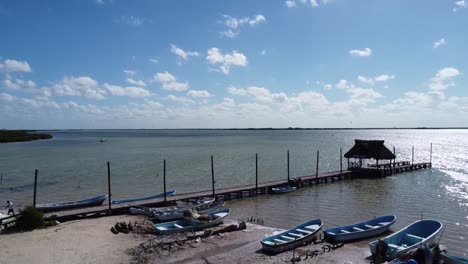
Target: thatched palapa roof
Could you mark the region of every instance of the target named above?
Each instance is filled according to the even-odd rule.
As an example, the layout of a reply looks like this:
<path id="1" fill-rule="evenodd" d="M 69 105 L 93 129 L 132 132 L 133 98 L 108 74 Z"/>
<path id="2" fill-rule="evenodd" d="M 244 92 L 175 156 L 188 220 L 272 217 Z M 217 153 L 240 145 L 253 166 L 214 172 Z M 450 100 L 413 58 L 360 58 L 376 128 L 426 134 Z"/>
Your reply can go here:
<path id="1" fill-rule="evenodd" d="M 378 160 L 386 160 L 395 159 L 395 155 L 384 145 L 384 140 L 355 140 L 355 144 L 349 151 L 345 153 L 344 158 L 355 158 L 370 159 L 372 158 Z"/>

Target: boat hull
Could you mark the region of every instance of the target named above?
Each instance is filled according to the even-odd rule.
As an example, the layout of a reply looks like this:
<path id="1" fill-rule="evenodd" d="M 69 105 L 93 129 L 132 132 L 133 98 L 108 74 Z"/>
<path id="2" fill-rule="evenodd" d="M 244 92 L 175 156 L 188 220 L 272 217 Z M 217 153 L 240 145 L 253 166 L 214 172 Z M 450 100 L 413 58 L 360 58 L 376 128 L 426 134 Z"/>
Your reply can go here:
<path id="1" fill-rule="evenodd" d="M 162 198 L 164 197 L 164 193 L 160 193 L 155 195 L 143 197 L 126 199 L 114 200 L 112 200 L 111 204 L 118 204 L 134 202 L 139 201 L 149 200 L 153 199 Z M 166 197 L 172 196 L 176 195 L 176 191 L 168 191 L 170 192 L 166 192 Z"/>
<path id="2" fill-rule="evenodd" d="M 355 240 L 362 239 L 378 235 L 385 232 L 389 230 L 390 226 L 394 224 L 396 220 L 396 216 L 392 215 L 386 215 L 388 216 L 383 216 L 372 219 L 355 224 L 324 229 L 325 238 L 331 240 L 344 242 L 345 241 Z"/>
<path id="3" fill-rule="evenodd" d="M 64 202 L 52 203 L 38 204 L 36 205 L 36 209 L 46 212 L 62 210 L 66 210 L 86 207 L 102 205 L 105 200 L 107 199 L 108 195 L 100 195 L 102 196 L 98 196 L 82 200 L 76 201 Z"/>
<path id="4" fill-rule="evenodd" d="M 167 221 L 171 221 L 181 219 L 184 217 L 184 211 L 189 210 L 192 208 L 184 209 L 181 209 L 183 208 L 168 212 L 162 212 L 154 211 L 152 214 L 153 219 L 162 222 Z M 193 208 L 200 214 L 208 214 L 214 211 L 223 207 L 224 205 L 224 201 L 219 201 L 221 202 L 216 202 L 212 204 L 208 204 Z"/>
<path id="5" fill-rule="evenodd" d="M 271 189 L 274 194 L 279 194 L 288 193 L 296 191 L 297 188 L 295 187 L 287 186 L 284 186 L 280 187 L 274 187 Z"/>
<path id="6" fill-rule="evenodd" d="M 450 264 L 468 264 L 468 258 L 461 257 L 457 256 L 449 255 L 445 253 L 441 253 L 440 255 L 440 259 L 443 260 L 443 263 Z"/>
<path id="7" fill-rule="evenodd" d="M 322 229 L 324 223 L 319 219 L 316 220 L 308 221 L 296 227 L 272 236 L 265 238 L 260 241 L 262 245 L 262 249 L 267 252 L 276 254 L 307 244 L 315 240 L 317 236 Z"/>
<path id="8" fill-rule="evenodd" d="M 441 222 L 434 220 L 424 220 L 420 221 L 417 221 L 395 233 L 380 240 L 384 241 L 387 246 L 387 249 L 385 253 L 385 258 L 390 261 L 422 245 L 429 245 L 435 240 L 437 235 L 441 232 L 443 225 Z M 372 255 L 376 255 L 378 240 L 369 243 L 369 247 Z"/>

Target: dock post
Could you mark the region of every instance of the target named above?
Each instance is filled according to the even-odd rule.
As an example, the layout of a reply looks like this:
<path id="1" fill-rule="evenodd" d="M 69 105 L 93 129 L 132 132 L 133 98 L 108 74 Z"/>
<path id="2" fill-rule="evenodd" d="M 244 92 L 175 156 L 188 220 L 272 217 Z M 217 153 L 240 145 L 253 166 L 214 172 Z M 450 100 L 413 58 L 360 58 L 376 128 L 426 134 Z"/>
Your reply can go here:
<path id="1" fill-rule="evenodd" d="M 211 167 L 212 183 L 212 192 L 214 198 L 215 196 L 215 183 L 214 174 L 214 170 L 213 155 L 211 155 Z"/>
<path id="2" fill-rule="evenodd" d="M 36 205 L 36 201 L 37 187 L 37 183 L 38 171 L 39 170 L 35 169 L 35 173 L 34 186 L 33 203 L 33 206 L 35 209 Z"/>
<path id="3" fill-rule="evenodd" d="M 256 152 L 255 157 L 255 195 L 259 194 L 258 193 L 258 155 Z"/>
<path id="4" fill-rule="evenodd" d="M 108 213 L 109 215 L 112 214 L 112 209 L 111 188 L 111 180 L 110 167 L 110 163 L 108 160 L 107 165 L 108 182 L 108 205 L 109 203 Z"/>
<path id="5" fill-rule="evenodd" d="M 166 185 L 166 160 L 163 160 L 163 186 L 164 190 L 163 188 L 164 194 L 164 203 L 167 203 Z"/>
<path id="6" fill-rule="evenodd" d="M 342 176 L 342 148 L 340 148 L 340 176 Z"/>
<path id="7" fill-rule="evenodd" d="M 319 150 L 317 150 L 317 156 L 316 171 L 316 178 L 318 178 L 319 164 Z"/>
<path id="8" fill-rule="evenodd" d="M 430 143 L 430 166 L 432 166 L 432 143 Z"/>
<path id="9" fill-rule="evenodd" d="M 395 156 L 393 164 L 394 169 L 395 169 L 396 161 L 396 149 L 394 145 L 393 149 L 393 153 Z"/>
<path id="10" fill-rule="evenodd" d="M 290 173 L 289 158 L 289 149 L 287 152 L 287 178 L 289 184 L 290 177 Z"/>
<path id="11" fill-rule="evenodd" d="M 411 165 L 414 165 L 414 144 L 412 147 L 412 161 Z"/>
<path id="12" fill-rule="evenodd" d="M 0 184 L 2 184 L 3 180 L 3 175 L 4 174 L 0 173 Z"/>

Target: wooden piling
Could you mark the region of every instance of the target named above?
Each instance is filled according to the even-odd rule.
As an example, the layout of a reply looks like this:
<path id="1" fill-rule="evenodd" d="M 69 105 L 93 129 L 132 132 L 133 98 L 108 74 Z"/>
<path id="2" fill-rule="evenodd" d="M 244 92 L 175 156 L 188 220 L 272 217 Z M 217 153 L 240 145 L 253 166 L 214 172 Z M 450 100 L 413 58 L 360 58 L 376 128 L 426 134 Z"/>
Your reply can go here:
<path id="1" fill-rule="evenodd" d="M 36 205 L 36 201 L 37 187 L 37 183 L 38 171 L 39 170 L 35 169 L 35 173 L 34 186 L 33 203 L 33 206 L 35 209 Z"/>
<path id="2" fill-rule="evenodd" d="M 259 194 L 258 193 L 258 155 L 256 152 L 255 157 L 255 195 Z"/>
<path id="3" fill-rule="evenodd" d="M 163 183 L 164 199 L 164 203 L 167 203 L 166 186 L 166 160 L 163 160 Z"/>
<path id="4" fill-rule="evenodd" d="M 412 163 L 411 163 L 413 166 L 414 162 L 414 144 L 412 147 Z"/>
<path id="5" fill-rule="evenodd" d="M 287 152 L 287 179 L 289 183 L 290 177 L 290 173 L 289 158 L 289 149 Z"/>
<path id="6" fill-rule="evenodd" d="M 396 149 L 394 145 L 393 150 L 393 154 L 395 155 L 393 167 L 395 168 L 396 158 Z"/>
<path id="7" fill-rule="evenodd" d="M 3 175 L 4 174 L 0 173 L 0 184 L 4 183 L 3 182 Z"/>
<path id="8" fill-rule="evenodd" d="M 432 143 L 430 143 L 430 162 L 429 162 L 432 166 Z"/>
<path id="9" fill-rule="evenodd" d="M 215 185 L 214 172 L 214 168 L 213 155 L 211 155 L 211 168 L 212 184 L 212 194 L 214 198 L 215 196 Z"/>
<path id="10" fill-rule="evenodd" d="M 111 195 L 112 197 L 111 190 L 111 180 L 110 167 L 110 163 L 108 160 L 107 164 L 107 168 L 108 184 L 108 213 L 109 215 L 112 214 L 112 202 Z"/>
<path id="11" fill-rule="evenodd" d="M 317 155 L 316 170 L 316 179 L 318 177 L 319 167 L 319 150 L 317 150 Z"/>
<path id="12" fill-rule="evenodd" d="M 342 170 L 343 172 L 342 167 L 342 148 L 340 148 L 340 177 L 342 174 Z"/>

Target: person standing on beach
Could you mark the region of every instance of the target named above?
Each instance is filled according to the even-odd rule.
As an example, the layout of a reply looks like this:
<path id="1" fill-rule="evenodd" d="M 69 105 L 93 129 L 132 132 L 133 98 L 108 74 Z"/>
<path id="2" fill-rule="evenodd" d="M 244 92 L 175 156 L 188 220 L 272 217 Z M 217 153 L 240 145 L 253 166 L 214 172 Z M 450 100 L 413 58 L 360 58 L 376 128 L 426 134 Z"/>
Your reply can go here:
<path id="1" fill-rule="evenodd" d="M 7 200 L 7 207 L 6 205 L 5 209 L 8 209 L 7 213 L 9 216 L 11 212 L 14 216 L 15 215 L 13 203 L 9 200 Z"/>

